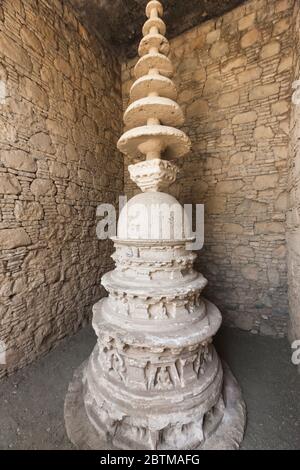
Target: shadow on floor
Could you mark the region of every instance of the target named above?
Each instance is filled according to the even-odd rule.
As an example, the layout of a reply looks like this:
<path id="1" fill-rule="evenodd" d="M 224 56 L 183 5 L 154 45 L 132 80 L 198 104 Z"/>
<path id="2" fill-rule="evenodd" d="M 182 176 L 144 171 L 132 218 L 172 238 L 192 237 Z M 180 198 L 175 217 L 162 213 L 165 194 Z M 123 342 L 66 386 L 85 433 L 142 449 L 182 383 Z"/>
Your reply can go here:
<path id="1" fill-rule="evenodd" d="M 248 425 L 242 449 L 300 449 L 300 378 L 290 360 L 291 351 L 286 340 L 254 336 L 236 329 L 223 328 L 216 338 L 215 344 L 222 357 L 227 361 L 242 387 L 248 413 Z M 0 449 L 72 449 L 64 430 L 63 411 L 64 399 L 69 382 L 76 367 L 88 357 L 95 343 L 96 339 L 91 327 L 87 327 L 71 338 L 67 339 L 46 356 L 8 378 L 0 380 Z"/>
<path id="2" fill-rule="evenodd" d="M 300 449 L 300 377 L 295 366 L 291 362 L 292 353 L 289 344 L 286 339 L 274 339 L 269 337 L 257 336 L 235 329 L 223 328 L 217 336 L 215 343 L 218 351 L 230 366 L 242 389 L 247 408 L 247 427 L 242 449 Z"/>

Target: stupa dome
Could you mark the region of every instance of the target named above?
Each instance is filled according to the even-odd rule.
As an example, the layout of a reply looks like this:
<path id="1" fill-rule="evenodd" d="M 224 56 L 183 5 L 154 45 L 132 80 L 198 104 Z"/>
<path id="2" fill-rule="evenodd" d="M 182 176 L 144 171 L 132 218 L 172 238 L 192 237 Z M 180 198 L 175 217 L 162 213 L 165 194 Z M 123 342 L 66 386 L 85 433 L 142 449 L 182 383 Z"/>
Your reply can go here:
<path id="1" fill-rule="evenodd" d="M 168 194 L 160 192 L 147 192 L 139 194 L 134 197 L 125 205 L 120 214 L 117 231 L 117 235 L 118 239 L 127 240 L 181 240 L 192 237 L 190 222 L 184 209 L 178 201 L 172 196 Z"/>

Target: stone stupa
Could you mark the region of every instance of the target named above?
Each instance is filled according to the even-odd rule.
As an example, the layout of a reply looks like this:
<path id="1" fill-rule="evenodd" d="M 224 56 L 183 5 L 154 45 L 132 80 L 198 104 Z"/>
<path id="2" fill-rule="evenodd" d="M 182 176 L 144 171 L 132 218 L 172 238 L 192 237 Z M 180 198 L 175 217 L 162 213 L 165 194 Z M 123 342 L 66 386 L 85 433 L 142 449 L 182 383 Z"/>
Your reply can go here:
<path id="1" fill-rule="evenodd" d="M 167 56 L 170 45 L 165 37 L 166 27 L 161 18 L 164 9 L 159 1 L 149 1 L 146 10 L 147 20 L 143 28 L 143 38 L 139 47 L 140 58 L 135 68 L 136 81 L 131 88 L 131 104 L 125 112 L 124 120 L 127 130 L 118 142 L 119 151 L 134 157 L 144 155 L 146 160 L 129 167 L 131 178 L 143 191 L 131 199 L 123 209 L 119 219 L 117 237 L 114 237 L 116 269 L 102 277 L 102 283 L 110 295 L 94 305 L 93 327 L 99 339 L 89 359 L 76 372 L 70 385 L 65 404 L 65 418 L 68 435 L 72 442 L 80 448 L 95 449 L 129 449 L 154 450 L 177 449 L 233 449 L 238 447 L 243 437 L 245 422 L 245 408 L 239 388 L 228 367 L 221 362 L 211 341 L 221 324 L 221 315 L 217 307 L 203 298 L 200 294 L 208 281 L 192 267 L 196 255 L 187 249 L 191 234 L 182 206 L 171 196 L 163 192 L 176 178 L 178 170 L 172 161 L 189 152 L 190 142 L 186 134 L 175 127 L 183 124 L 183 114 L 176 101 L 176 87 L 172 81 L 173 67 Z M 134 216 L 142 207 L 143 217 Z M 182 216 L 173 218 L 174 211 Z"/>

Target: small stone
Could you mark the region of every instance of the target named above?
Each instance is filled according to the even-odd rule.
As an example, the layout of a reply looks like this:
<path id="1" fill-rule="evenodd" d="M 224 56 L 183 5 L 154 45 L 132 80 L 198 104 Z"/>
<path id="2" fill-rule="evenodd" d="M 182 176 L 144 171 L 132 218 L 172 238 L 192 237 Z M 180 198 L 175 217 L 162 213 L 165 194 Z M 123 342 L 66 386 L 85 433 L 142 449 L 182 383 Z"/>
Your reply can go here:
<path id="1" fill-rule="evenodd" d="M 242 313 L 237 316 L 236 317 L 234 323 L 236 327 L 241 329 L 245 331 L 250 331 L 253 325 L 253 319 L 251 315 L 247 315 L 246 313 Z"/>
<path id="2" fill-rule="evenodd" d="M 7 298 L 11 296 L 13 292 L 13 282 L 11 278 L 3 278 L 5 279 L 1 279 L 0 286 L 0 295 L 1 297 L 5 297 Z M 0 352 L 2 352 L 1 350 L 0 348 Z"/>
<path id="3" fill-rule="evenodd" d="M 16 195 L 21 193 L 21 186 L 16 176 L 6 173 L 2 174 L 0 174 L 0 194 L 4 194 L 8 195 L 9 194 Z"/>
<path id="4" fill-rule="evenodd" d="M 254 251 L 251 247 L 242 245 L 238 245 L 233 251 L 234 255 L 238 257 L 245 257 L 251 259 L 255 258 L 254 257 Z"/>
<path id="5" fill-rule="evenodd" d="M 222 88 L 222 84 L 221 80 L 217 79 L 213 77 L 209 77 L 205 83 L 205 85 L 203 91 L 203 95 L 206 96 L 213 94 L 219 93 L 219 92 Z"/>
<path id="6" fill-rule="evenodd" d="M 43 108 L 47 110 L 49 109 L 49 99 L 47 93 L 34 81 L 26 77 L 24 77 L 21 82 L 22 89 L 24 94 L 25 94 L 26 98 L 33 102 L 36 106 Z"/>
<path id="7" fill-rule="evenodd" d="M 280 62 L 278 68 L 278 72 L 280 73 L 287 70 L 290 70 L 293 64 L 293 60 L 292 56 L 285 56 L 287 57 L 283 57 Z"/>
<path id="8" fill-rule="evenodd" d="M 286 160 L 288 156 L 288 150 L 286 146 L 274 146 L 273 148 L 274 156 L 277 160 L 281 160 L 282 159 Z"/>
<path id="9" fill-rule="evenodd" d="M 242 48 L 246 48 L 252 46 L 261 40 L 261 32 L 255 28 L 251 30 L 244 35 L 241 40 L 241 46 Z"/>
<path id="10" fill-rule="evenodd" d="M 46 126 L 49 133 L 52 137 L 55 136 L 60 136 L 66 139 L 68 136 L 67 130 L 63 122 L 57 119 L 47 119 L 46 122 Z"/>
<path id="11" fill-rule="evenodd" d="M 243 234 L 244 230 L 242 226 L 240 224 L 232 223 L 227 223 L 223 225 L 223 231 L 226 233 L 239 234 Z"/>
<path id="12" fill-rule="evenodd" d="M 203 66 L 199 68 L 199 65 L 198 67 L 193 74 L 193 79 L 196 81 L 204 81 L 206 78 L 206 70 Z"/>
<path id="13" fill-rule="evenodd" d="M 66 190 L 66 197 L 71 200 L 79 200 L 80 198 L 80 187 L 74 183 L 69 183 L 69 184 Z"/>
<path id="14" fill-rule="evenodd" d="M 58 214 L 65 218 L 70 218 L 72 215 L 72 209 L 70 205 L 66 204 L 58 204 L 57 207 Z"/>
<path id="15" fill-rule="evenodd" d="M 187 103 L 193 100 L 194 98 L 194 94 L 193 90 L 187 89 L 186 89 L 182 91 L 184 92 L 179 93 L 178 100 L 181 103 Z"/>
<path id="16" fill-rule="evenodd" d="M 55 152 L 51 139 L 49 135 L 43 132 L 39 132 L 35 134 L 30 138 L 29 142 L 35 149 L 40 151 L 41 152 L 50 154 L 54 154 Z"/>
<path id="17" fill-rule="evenodd" d="M 218 41 L 213 44 L 210 50 L 210 55 L 213 59 L 217 59 L 221 57 L 223 57 L 228 53 L 229 49 L 228 43 L 222 40 L 220 41 Z"/>
<path id="18" fill-rule="evenodd" d="M 256 128 L 254 132 L 254 138 L 257 140 L 272 139 L 274 136 L 274 134 L 271 127 L 267 126 L 260 126 Z"/>
<path id="19" fill-rule="evenodd" d="M 25 17 L 25 13 L 23 4 L 22 0 L 14 0 L 11 4 L 10 6 L 13 10 L 15 14 L 16 13 L 22 17 L 24 18 Z"/>
<path id="20" fill-rule="evenodd" d="M 275 12 L 278 13 L 279 13 L 288 9 L 291 7 L 291 3 L 290 0 L 277 0 L 275 7 Z"/>
<path id="21" fill-rule="evenodd" d="M 279 273 L 277 269 L 273 267 L 268 267 L 267 273 L 269 282 L 275 287 L 279 286 L 280 282 L 280 278 Z"/>
<path id="22" fill-rule="evenodd" d="M 206 37 L 206 41 L 208 44 L 212 44 L 220 39 L 221 30 L 219 29 L 215 30 L 214 30 L 208 33 Z"/>
<path id="23" fill-rule="evenodd" d="M 243 164 L 243 157 L 241 153 L 238 153 L 236 154 L 232 156 L 231 155 L 230 162 L 230 166 L 240 165 Z"/>
<path id="24" fill-rule="evenodd" d="M 276 116 L 279 115 L 281 115 L 288 112 L 289 110 L 289 104 L 287 101 L 283 100 L 276 103 L 272 104 L 272 114 Z"/>
<path id="25" fill-rule="evenodd" d="M 222 135 L 218 142 L 219 145 L 223 147 L 233 147 L 235 144 L 235 139 L 234 135 L 230 134 L 224 134 L 226 135 Z"/>
<path id="26" fill-rule="evenodd" d="M 192 56 L 188 57 L 185 57 L 180 63 L 180 65 L 178 69 L 181 73 L 190 72 L 190 70 L 195 70 L 198 66 L 198 60 L 196 56 Z"/>
<path id="27" fill-rule="evenodd" d="M 283 33 L 289 29 L 291 23 L 290 22 L 289 18 L 283 18 L 275 23 L 273 29 L 273 35 L 277 36 Z"/>
<path id="28" fill-rule="evenodd" d="M 78 152 L 73 144 L 69 143 L 68 143 L 65 148 L 65 150 L 66 156 L 68 161 L 77 161 L 79 160 L 79 156 Z"/>
<path id="29" fill-rule="evenodd" d="M 237 206 L 236 210 L 236 214 L 238 215 L 243 214 L 264 215 L 268 212 L 267 211 L 268 205 L 265 203 L 259 202 L 255 200 L 249 199 L 245 199 L 242 203 Z"/>
<path id="30" fill-rule="evenodd" d="M 203 114 L 206 114 L 209 110 L 208 102 L 207 101 L 202 99 L 199 99 L 197 100 L 187 107 L 186 112 L 187 119 L 188 118 L 193 117 L 197 117 Z"/>
<path id="31" fill-rule="evenodd" d="M 47 284 L 54 284 L 60 280 L 60 269 L 58 265 L 58 267 L 54 266 L 54 268 L 49 269 L 45 272 L 45 276 Z"/>
<path id="32" fill-rule="evenodd" d="M 285 245 L 280 245 L 274 249 L 272 253 L 272 255 L 275 259 L 276 258 L 282 259 L 286 257 L 286 255 L 287 249 Z"/>
<path id="33" fill-rule="evenodd" d="M 259 270 L 256 264 L 249 264 L 247 265 L 242 267 L 241 270 L 242 274 L 245 279 L 253 281 L 257 281 L 259 276 Z"/>
<path id="34" fill-rule="evenodd" d="M 227 73 L 237 68 L 244 67 L 247 63 L 247 57 L 245 56 L 240 56 L 242 57 L 235 58 L 230 60 L 223 65 L 222 70 L 223 73 Z"/>
<path id="35" fill-rule="evenodd" d="M 26 291 L 27 287 L 27 280 L 25 276 L 21 276 L 16 278 L 13 287 L 13 294 L 19 294 Z"/>
<path id="36" fill-rule="evenodd" d="M 218 105 L 222 108 L 224 108 L 236 105 L 239 103 L 239 94 L 236 90 L 235 92 L 231 92 L 221 95 L 218 101 Z"/>
<path id="37" fill-rule="evenodd" d="M 79 22 L 78 25 L 78 31 L 80 35 L 83 39 L 83 40 L 88 41 L 89 37 L 88 32 L 84 26 Z"/>
<path id="38" fill-rule="evenodd" d="M 252 13 L 240 19 L 238 23 L 238 27 L 239 31 L 243 31 L 243 30 L 247 29 L 254 24 L 255 19 L 256 15 L 255 13 Z"/>
<path id="39" fill-rule="evenodd" d="M 69 63 L 61 57 L 56 57 L 55 61 L 54 59 L 54 64 L 56 68 L 59 72 L 61 72 L 68 78 L 70 78 L 72 75 L 72 70 Z"/>
<path id="40" fill-rule="evenodd" d="M 255 190 L 263 190 L 277 187 L 278 183 L 278 174 L 272 174 L 270 175 L 260 175 L 255 178 L 253 186 Z"/>
<path id="41" fill-rule="evenodd" d="M 87 184 L 91 184 L 93 181 L 93 177 L 92 173 L 84 169 L 78 169 L 78 176 L 79 180 Z"/>
<path id="42" fill-rule="evenodd" d="M 40 326 L 35 330 L 34 335 L 34 339 L 35 345 L 38 349 L 42 344 L 43 342 L 44 344 L 46 340 L 51 338 L 51 324 L 50 322 Z"/>
<path id="43" fill-rule="evenodd" d="M 20 35 L 24 43 L 32 49 L 39 53 L 39 54 L 43 54 L 43 48 L 41 43 L 35 33 L 25 26 L 23 26 L 20 31 Z"/>
<path id="44" fill-rule="evenodd" d="M 64 179 L 68 178 L 69 174 L 69 171 L 66 165 L 62 163 L 54 161 L 51 161 L 49 164 L 49 170 L 52 177 L 57 178 L 64 178 Z"/>
<path id="45" fill-rule="evenodd" d="M 13 169 L 26 172 L 35 172 L 37 168 L 35 159 L 29 154 L 21 150 L 15 149 L 10 150 L 1 152 L 1 159 L 6 166 Z"/>
<path id="46" fill-rule="evenodd" d="M 281 212 L 285 212 L 288 208 L 289 196 L 287 192 L 285 191 L 281 193 L 280 193 L 275 202 L 275 209 Z"/>
<path id="47" fill-rule="evenodd" d="M 54 80 L 53 73 L 52 69 L 51 69 L 45 65 L 43 65 L 40 72 L 41 77 L 42 81 L 46 82 L 48 85 L 52 85 L 53 87 Z"/>
<path id="48" fill-rule="evenodd" d="M 205 181 L 201 180 L 199 181 L 198 181 L 192 185 L 192 193 L 195 198 L 196 202 L 198 202 L 204 197 L 208 190 L 208 185 Z"/>
<path id="49" fill-rule="evenodd" d="M 0 245 L 1 249 L 12 249 L 17 248 L 22 246 L 26 246 L 31 244 L 31 241 L 28 235 L 24 229 L 25 228 L 16 228 L 12 229 L 1 229 L 0 232 Z"/>
<path id="50" fill-rule="evenodd" d="M 218 193 L 231 194 L 236 192 L 244 186 L 244 184 L 242 180 L 229 180 L 227 181 L 221 181 L 217 183 L 217 185 L 216 189 Z"/>
<path id="51" fill-rule="evenodd" d="M 290 124 L 289 119 L 283 119 L 285 120 L 280 120 L 279 127 L 279 129 L 283 131 L 286 135 L 288 135 L 290 130 Z"/>
<path id="52" fill-rule="evenodd" d="M 15 205 L 14 213 L 17 221 L 30 221 L 39 220 L 43 219 L 44 215 L 43 209 L 41 205 L 37 202 L 25 201 L 17 201 Z"/>
<path id="53" fill-rule="evenodd" d="M 205 211 L 209 214 L 216 214 L 225 212 L 226 206 L 226 197 L 215 196 L 213 197 L 208 198 L 205 204 Z"/>
<path id="54" fill-rule="evenodd" d="M 257 80 L 261 77 L 262 71 L 263 70 L 259 67 L 255 67 L 255 68 L 248 69 L 243 72 L 239 73 L 237 77 L 240 84 L 244 84 L 249 82 L 252 81 Z"/>
<path id="55" fill-rule="evenodd" d="M 255 159 L 255 154 L 251 152 L 244 151 L 242 152 L 238 152 L 231 157 L 232 164 L 240 164 L 244 162 L 249 163 L 253 162 Z"/>
<path id="56" fill-rule="evenodd" d="M 97 161 L 97 157 L 93 152 L 89 152 L 89 150 L 85 155 L 84 159 L 86 167 L 94 172 L 95 168 L 96 167 L 98 163 Z"/>
<path id="57" fill-rule="evenodd" d="M 248 111 L 250 112 L 241 113 L 235 116 L 232 121 L 233 124 L 240 124 L 249 123 L 253 122 L 257 120 L 257 113 L 254 111 Z"/>
<path id="58" fill-rule="evenodd" d="M 277 233 L 277 234 L 285 232 L 285 228 L 283 223 L 277 222 L 256 222 L 255 225 L 255 234 L 266 234 Z"/>
<path id="59" fill-rule="evenodd" d="M 9 37 L 1 30 L 1 54 L 7 57 L 12 60 L 16 64 L 24 68 L 28 71 L 32 71 L 32 64 L 28 54 L 23 48 L 19 46 L 15 40 Z"/>
<path id="60" fill-rule="evenodd" d="M 220 159 L 213 157 L 206 157 L 204 165 L 206 170 L 217 170 L 221 168 L 222 168 L 222 162 Z"/>
<path id="61" fill-rule="evenodd" d="M 279 42 L 277 41 L 273 41 L 263 47 L 261 51 L 261 59 L 265 59 L 271 57 L 280 53 L 281 47 Z"/>
<path id="62" fill-rule="evenodd" d="M 260 85 L 259 85 L 255 87 L 250 91 L 249 95 L 249 99 L 252 100 L 258 99 L 257 100 L 266 98 L 271 96 L 276 95 L 279 93 L 280 85 L 279 83 L 272 83 L 274 84 Z"/>
<path id="63" fill-rule="evenodd" d="M 37 178 L 32 183 L 30 187 L 31 192 L 37 197 L 46 196 L 54 196 L 56 193 L 56 188 L 53 182 L 50 180 L 45 179 Z"/>
<path id="64" fill-rule="evenodd" d="M 91 132 L 96 135 L 97 135 L 98 131 L 98 127 L 96 122 L 91 118 L 85 115 L 82 119 L 82 124 L 85 129 L 89 132 Z"/>
<path id="65" fill-rule="evenodd" d="M 64 5 L 63 15 L 65 23 L 71 28 L 72 28 L 75 30 L 77 30 L 78 29 L 77 24 L 78 26 L 78 22 L 77 20 L 74 12 L 68 5 Z"/>

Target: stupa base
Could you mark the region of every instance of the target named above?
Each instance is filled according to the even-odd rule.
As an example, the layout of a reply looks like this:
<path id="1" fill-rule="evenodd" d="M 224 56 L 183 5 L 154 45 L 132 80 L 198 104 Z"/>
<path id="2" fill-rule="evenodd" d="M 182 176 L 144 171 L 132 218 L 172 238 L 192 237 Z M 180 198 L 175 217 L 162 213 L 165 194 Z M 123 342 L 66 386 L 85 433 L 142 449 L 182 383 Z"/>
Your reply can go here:
<path id="1" fill-rule="evenodd" d="M 246 411 L 240 388 L 229 368 L 224 362 L 223 365 L 224 374 L 223 391 L 223 397 L 225 405 L 224 415 L 222 420 L 215 432 L 202 443 L 200 447 L 194 450 L 233 450 L 238 449 L 243 438 L 246 421 Z M 67 393 L 65 401 L 64 414 L 67 433 L 70 440 L 78 449 L 85 450 L 119 450 L 101 438 L 89 420 L 86 413 L 83 399 L 84 395 L 83 384 L 83 373 L 88 361 L 85 361 L 75 372 Z"/>

